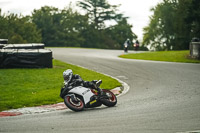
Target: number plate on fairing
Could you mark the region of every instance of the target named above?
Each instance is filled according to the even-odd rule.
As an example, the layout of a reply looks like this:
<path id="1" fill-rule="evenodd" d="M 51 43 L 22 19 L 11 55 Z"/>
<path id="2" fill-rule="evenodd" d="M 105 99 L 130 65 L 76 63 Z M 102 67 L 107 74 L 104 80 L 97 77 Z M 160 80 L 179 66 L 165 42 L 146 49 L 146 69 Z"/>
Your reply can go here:
<path id="1" fill-rule="evenodd" d="M 89 101 L 90 103 L 90 99 L 94 94 L 94 92 L 93 94 L 89 88 L 81 87 L 83 86 L 79 86 L 77 87 L 76 87 L 72 89 L 68 92 L 73 93 L 74 93 L 79 95 L 83 97 L 85 103 L 86 105 Z"/>

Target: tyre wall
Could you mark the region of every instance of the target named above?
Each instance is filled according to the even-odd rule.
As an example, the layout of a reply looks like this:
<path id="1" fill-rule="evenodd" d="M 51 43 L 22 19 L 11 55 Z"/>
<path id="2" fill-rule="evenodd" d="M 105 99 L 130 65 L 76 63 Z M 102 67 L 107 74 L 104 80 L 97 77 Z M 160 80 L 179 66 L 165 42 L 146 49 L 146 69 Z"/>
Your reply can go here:
<path id="1" fill-rule="evenodd" d="M 0 68 L 52 68 L 52 51 L 47 49 L 0 49 Z"/>

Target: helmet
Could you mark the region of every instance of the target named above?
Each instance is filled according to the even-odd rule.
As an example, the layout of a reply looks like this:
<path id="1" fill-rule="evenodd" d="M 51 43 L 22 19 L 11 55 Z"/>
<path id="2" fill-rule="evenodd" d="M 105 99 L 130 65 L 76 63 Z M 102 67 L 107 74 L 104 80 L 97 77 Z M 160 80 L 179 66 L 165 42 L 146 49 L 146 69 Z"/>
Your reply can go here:
<path id="1" fill-rule="evenodd" d="M 64 81 L 67 83 L 71 80 L 73 73 L 71 69 L 68 69 L 64 71 L 63 74 Z"/>

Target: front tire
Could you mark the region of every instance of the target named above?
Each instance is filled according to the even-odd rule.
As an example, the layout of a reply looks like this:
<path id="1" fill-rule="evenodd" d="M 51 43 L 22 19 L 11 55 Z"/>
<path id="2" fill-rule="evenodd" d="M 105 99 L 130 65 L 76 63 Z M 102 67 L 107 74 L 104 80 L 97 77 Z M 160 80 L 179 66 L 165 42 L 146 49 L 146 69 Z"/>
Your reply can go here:
<path id="1" fill-rule="evenodd" d="M 66 95 L 64 98 L 64 102 L 67 107 L 72 110 L 76 112 L 81 111 L 84 109 L 84 103 L 81 97 L 78 96 L 76 97 L 78 101 L 76 102 L 73 101 L 70 95 Z"/>
<path id="2" fill-rule="evenodd" d="M 117 103 L 117 98 L 116 97 L 111 91 L 102 89 L 102 90 L 106 95 L 108 98 L 102 99 L 101 100 L 101 101 L 105 106 L 112 107 L 116 105 Z"/>

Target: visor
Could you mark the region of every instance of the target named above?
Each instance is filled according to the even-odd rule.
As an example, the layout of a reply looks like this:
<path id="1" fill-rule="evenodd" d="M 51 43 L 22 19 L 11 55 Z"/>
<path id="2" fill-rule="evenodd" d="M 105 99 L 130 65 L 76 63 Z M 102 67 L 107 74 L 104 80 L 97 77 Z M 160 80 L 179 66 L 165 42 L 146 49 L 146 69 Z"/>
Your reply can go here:
<path id="1" fill-rule="evenodd" d="M 65 76 L 64 79 L 66 81 L 68 81 L 70 77 L 69 76 Z"/>

